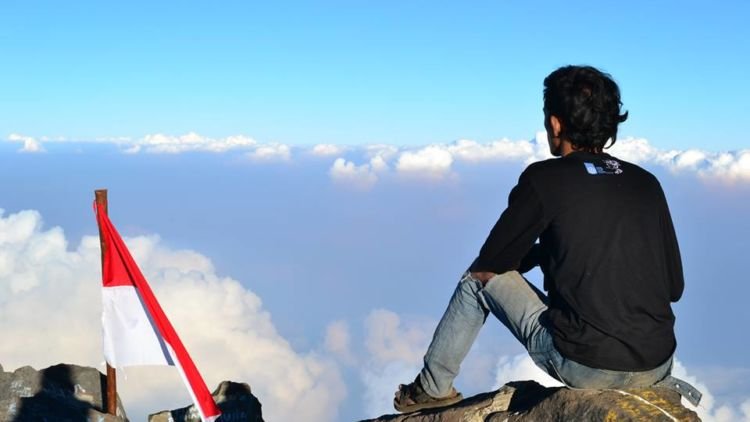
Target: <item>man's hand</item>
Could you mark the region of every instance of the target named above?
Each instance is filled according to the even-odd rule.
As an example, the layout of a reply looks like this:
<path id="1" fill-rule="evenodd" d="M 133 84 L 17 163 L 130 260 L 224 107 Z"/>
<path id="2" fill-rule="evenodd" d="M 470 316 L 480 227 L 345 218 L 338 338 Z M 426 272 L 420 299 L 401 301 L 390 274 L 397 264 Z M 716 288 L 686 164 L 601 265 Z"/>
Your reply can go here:
<path id="1" fill-rule="evenodd" d="M 481 281 L 482 285 L 486 285 L 487 282 L 493 277 L 498 274 L 491 272 L 471 272 L 470 274 L 473 278 L 478 280 Z"/>

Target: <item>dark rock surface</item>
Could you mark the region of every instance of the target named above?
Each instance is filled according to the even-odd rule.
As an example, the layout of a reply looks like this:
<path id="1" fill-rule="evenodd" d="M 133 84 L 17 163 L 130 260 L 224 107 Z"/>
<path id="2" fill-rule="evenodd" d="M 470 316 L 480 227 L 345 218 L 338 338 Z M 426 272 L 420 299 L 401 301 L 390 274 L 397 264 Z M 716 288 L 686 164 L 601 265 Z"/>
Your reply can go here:
<path id="1" fill-rule="evenodd" d="M 4 372 L 0 365 L 0 421 L 24 422 L 33 421 L 78 422 L 82 421 L 115 422 L 127 421 L 126 414 L 118 398 L 117 417 L 105 413 L 103 392 L 105 388 L 105 376 L 94 368 L 63 364 L 58 364 L 38 371 L 29 366 L 19 368 L 13 372 Z"/>
<path id="2" fill-rule="evenodd" d="M 613 390 L 573 390 L 559 387 L 553 388 L 546 388 L 533 381 L 521 381 L 508 383 L 497 391 L 476 395 L 452 406 L 440 409 L 433 409 L 401 415 L 385 415 L 368 422 L 528 422 L 551 421 L 590 421 L 625 422 L 646 421 L 650 422 L 693 421 L 700 421 L 697 415 L 680 404 L 680 396 L 675 392 L 661 388 L 632 389 L 619 391 Z"/>
<path id="3" fill-rule="evenodd" d="M 252 393 L 249 385 L 244 383 L 239 383 L 228 381 L 222 381 L 212 395 L 216 403 L 222 412 L 222 416 L 217 421 L 222 422 L 245 421 L 250 422 L 263 422 L 260 402 Z M 162 411 L 149 416 L 148 422 L 200 422 L 201 420 L 198 412 L 194 405 L 178 409 Z"/>

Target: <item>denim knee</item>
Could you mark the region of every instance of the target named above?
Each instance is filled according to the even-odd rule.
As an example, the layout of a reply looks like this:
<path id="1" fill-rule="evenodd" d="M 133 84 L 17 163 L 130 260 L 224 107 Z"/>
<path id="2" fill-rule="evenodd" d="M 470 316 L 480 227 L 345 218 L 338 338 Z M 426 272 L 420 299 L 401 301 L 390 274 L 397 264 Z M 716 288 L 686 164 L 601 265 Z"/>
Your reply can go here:
<path id="1" fill-rule="evenodd" d="M 482 282 L 474 278 L 467 272 L 460 280 L 456 289 L 456 292 L 462 296 L 462 300 L 466 301 L 477 302 L 478 306 L 486 311 L 487 307 L 481 292 L 483 288 Z"/>

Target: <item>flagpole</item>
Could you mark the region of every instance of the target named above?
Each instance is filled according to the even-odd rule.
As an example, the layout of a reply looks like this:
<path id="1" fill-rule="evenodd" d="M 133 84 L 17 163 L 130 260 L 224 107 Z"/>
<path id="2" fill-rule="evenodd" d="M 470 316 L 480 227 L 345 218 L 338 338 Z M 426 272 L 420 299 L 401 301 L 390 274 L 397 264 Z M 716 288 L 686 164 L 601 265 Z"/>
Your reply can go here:
<path id="1" fill-rule="evenodd" d="M 106 363 L 106 412 L 112 415 L 116 415 L 117 402 L 116 379 L 116 369 L 110 366 L 109 363 Z M 107 189 L 101 189 L 99 190 L 95 190 L 95 198 L 96 204 L 102 205 L 105 214 L 108 214 L 108 210 Z M 101 226 L 99 227 L 101 254 L 102 256 L 102 267 L 104 264 L 104 257 L 106 245 L 102 236 Z"/>

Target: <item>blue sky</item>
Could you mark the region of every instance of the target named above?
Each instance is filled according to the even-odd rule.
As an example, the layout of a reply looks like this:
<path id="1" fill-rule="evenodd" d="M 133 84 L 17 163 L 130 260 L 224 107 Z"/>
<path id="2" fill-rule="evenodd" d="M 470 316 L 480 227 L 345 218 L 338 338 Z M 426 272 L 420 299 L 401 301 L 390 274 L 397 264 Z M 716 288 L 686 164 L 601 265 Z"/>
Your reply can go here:
<path id="1" fill-rule="evenodd" d="M 0 51 L 5 63 L 0 69 L 0 134 L 16 133 L 83 140 L 104 137 L 141 137 L 151 133 L 183 134 L 192 131 L 215 137 L 242 134 L 261 140 L 296 144 L 335 143 L 358 144 L 378 142 L 418 145 L 466 138 L 487 141 L 505 136 L 513 138 L 529 137 L 542 126 L 540 116 L 541 79 L 558 65 L 588 63 L 609 71 L 621 82 L 625 107 L 631 110 L 631 120 L 624 125 L 622 134 L 650 138 L 666 148 L 703 147 L 725 150 L 742 148 L 743 140 L 738 138 L 750 84 L 744 76 L 750 73 L 750 36 L 743 20 L 750 12 L 747 2 L 633 2 L 616 6 L 600 2 L 536 2 L 531 4 L 500 1 L 474 2 L 288 2 L 271 4 L 246 2 L 130 2 L 116 5 L 97 2 L 3 2 Z"/>
<path id="2" fill-rule="evenodd" d="M 0 7 L 0 181 L 0 273 L 0 332 L 33 345 L 21 350 L 11 342 L 0 343 L 0 362 L 7 371 L 25 363 L 40 367 L 61 361 L 100 364 L 96 230 L 91 204 L 94 188 L 110 188 L 111 214 L 212 387 L 227 377 L 250 383 L 273 421 L 304 412 L 313 420 L 354 420 L 387 412 L 394 387 L 413 378 L 429 337 L 461 272 L 473 258 L 507 200 L 507 194 L 526 164 L 547 157 L 541 114 L 542 79 L 558 65 L 585 62 L 609 71 L 620 84 L 630 115 L 611 154 L 646 167 L 660 178 L 670 204 L 682 251 L 687 285 L 684 298 L 676 305 L 679 370 L 710 392 L 703 420 L 750 420 L 750 369 L 744 352 L 750 344 L 736 330 L 750 319 L 744 300 L 750 293 L 745 267 L 750 208 L 750 142 L 745 131 L 746 98 L 750 98 L 750 32 L 744 22 L 750 11 L 747 3 L 633 2 L 617 7 L 592 2 L 519 4 L 508 2 L 408 2 L 191 3 L 5 2 Z M 513 379 L 534 376 L 514 339 L 495 321 L 489 321 L 457 382 L 467 396 Z M 189 401 L 174 373 L 134 373 L 121 386 L 131 417 Z M 226 333 L 218 345 L 190 323 L 195 315 L 210 322 L 214 333 Z M 221 301 L 226 305 L 204 310 L 204 301 Z M 59 298 L 72 291 L 76 298 L 61 304 Z M 276 388 L 296 392 L 276 397 Z"/>

